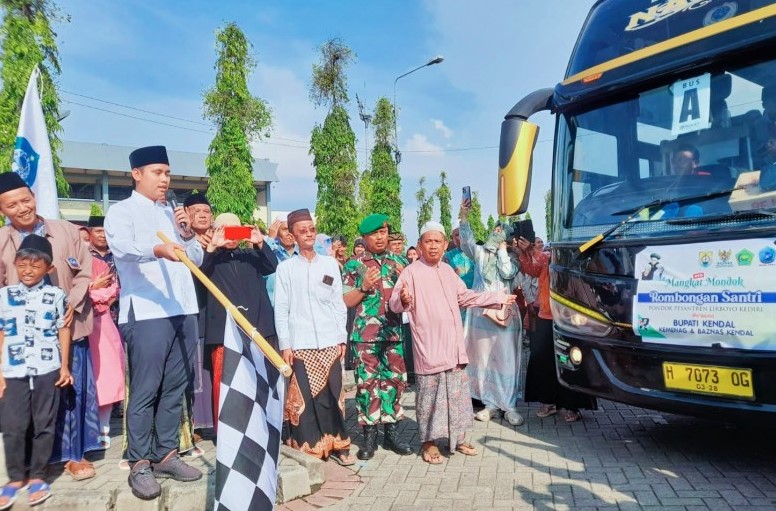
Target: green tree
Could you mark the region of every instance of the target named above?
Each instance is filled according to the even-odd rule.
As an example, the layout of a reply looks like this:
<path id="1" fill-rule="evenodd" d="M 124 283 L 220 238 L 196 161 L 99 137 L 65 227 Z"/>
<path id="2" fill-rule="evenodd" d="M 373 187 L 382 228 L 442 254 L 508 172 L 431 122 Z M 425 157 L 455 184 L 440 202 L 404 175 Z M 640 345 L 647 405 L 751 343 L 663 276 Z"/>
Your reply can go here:
<path id="1" fill-rule="evenodd" d="M 495 220 L 492 214 L 488 216 L 486 227 L 488 232 L 492 232 L 495 226 L 496 221 Z"/>
<path id="2" fill-rule="evenodd" d="M 417 223 L 418 233 L 419 233 L 423 225 L 427 222 L 431 220 L 433 212 L 433 195 L 428 195 L 425 185 L 425 177 L 421 177 L 419 181 L 419 188 L 415 195 L 418 204 L 417 215 Z"/>
<path id="3" fill-rule="evenodd" d="M 547 242 L 551 236 L 552 230 L 552 199 L 551 190 L 547 190 L 544 197 L 545 201 L 545 218 L 546 230 Z"/>
<path id="4" fill-rule="evenodd" d="M 253 212 L 256 207 L 256 192 L 253 181 L 253 158 L 250 144 L 252 140 L 260 140 L 268 136 L 272 123 L 272 112 L 265 100 L 252 96 L 248 88 L 248 77 L 257 64 L 251 53 L 253 47 L 239 27 L 231 21 L 216 33 L 217 60 L 215 65 L 216 77 L 214 86 L 204 94 L 204 118 L 216 124 L 217 132 L 210 144 L 206 164 L 209 177 L 207 196 L 215 213 L 230 212 L 238 215 L 243 222 L 251 222 Z"/>
<path id="5" fill-rule="evenodd" d="M 59 155 L 62 145 L 59 135 L 62 131 L 60 123 L 60 100 L 54 79 L 61 71 L 55 33 L 51 25 L 52 21 L 68 21 L 50 0 L 0 0 L 3 16 L 3 22 L 0 34 L 2 45 L 0 53 L 2 88 L 0 92 L 0 161 L 5 162 L 0 167 L 0 172 L 8 170 L 12 160 L 22 103 L 32 70 L 38 64 L 40 73 L 39 91 L 51 147 L 59 196 L 69 196 L 69 186 L 62 173 Z"/>
<path id="6" fill-rule="evenodd" d="M 102 208 L 99 204 L 95 203 L 92 203 L 90 207 L 90 216 L 104 216 L 104 213 Z"/>
<path id="7" fill-rule="evenodd" d="M 338 39 L 331 39 L 319 48 L 321 54 L 319 62 L 313 65 L 313 78 L 310 90 L 310 99 L 318 106 L 326 106 L 330 109 L 322 126 L 317 123 L 312 132 L 310 150 L 316 170 L 317 196 L 316 212 L 318 231 L 331 234 L 341 234 L 352 240 L 355 237 L 359 213 L 356 200 L 356 187 L 359 177 L 356 148 L 356 136 L 352 129 L 347 111 L 344 106 L 348 103 L 347 84 L 345 69 L 354 59 L 353 52 Z"/>
<path id="8" fill-rule="evenodd" d="M 401 181 L 393 154 L 394 150 L 393 132 L 394 120 L 394 111 L 393 106 L 387 98 L 382 97 L 377 102 L 372 120 L 375 134 L 374 143 L 371 156 L 371 169 L 365 170 L 360 185 L 363 201 L 363 213 L 379 213 L 386 214 L 389 218 L 389 224 L 400 231 L 402 223 Z"/>
<path id="9" fill-rule="evenodd" d="M 440 219 L 440 223 L 444 226 L 447 236 L 451 235 L 452 231 L 451 195 L 450 189 L 447 183 L 446 174 L 443 170 L 440 174 L 440 184 L 435 193 L 435 195 L 439 203 Z"/>
<path id="10" fill-rule="evenodd" d="M 468 219 L 474 236 L 477 241 L 485 241 L 490 231 L 487 231 L 482 219 L 482 213 L 481 206 L 477 192 L 472 192 L 472 196 L 471 207 L 468 215 Z"/>

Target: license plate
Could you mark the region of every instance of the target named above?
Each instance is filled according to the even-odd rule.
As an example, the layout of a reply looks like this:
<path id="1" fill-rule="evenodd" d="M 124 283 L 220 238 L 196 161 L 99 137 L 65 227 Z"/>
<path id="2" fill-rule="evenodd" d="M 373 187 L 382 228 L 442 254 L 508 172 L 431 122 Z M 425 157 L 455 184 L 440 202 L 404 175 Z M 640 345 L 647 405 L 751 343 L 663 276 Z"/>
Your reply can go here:
<path id="1" fill-rule="evenodd" d="M 663 362 L 663 369 L 664 380 L 666 388 L 691 392 L 724 396 L 730 396 L 754 399 L 754 395 L 751 369 L 698 365 L 669 362 Z"/>

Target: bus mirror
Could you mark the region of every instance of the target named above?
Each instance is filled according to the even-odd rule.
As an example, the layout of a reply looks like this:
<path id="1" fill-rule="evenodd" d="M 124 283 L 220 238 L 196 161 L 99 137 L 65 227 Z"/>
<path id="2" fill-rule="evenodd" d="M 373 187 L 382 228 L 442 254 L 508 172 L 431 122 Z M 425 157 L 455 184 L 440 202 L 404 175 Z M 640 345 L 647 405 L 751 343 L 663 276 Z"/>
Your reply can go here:
<path id="1" fill-rule="evenodd" d="M 527 210 L 529 201 L 531 180 L 533 153 L 538 137 L 539 127 L 523 118 L 513 117 L 504 120 L 502 124 L 499 153 L 498 192 L 498 215 L 503 216 L 511 216 L 522 214 Z"/>

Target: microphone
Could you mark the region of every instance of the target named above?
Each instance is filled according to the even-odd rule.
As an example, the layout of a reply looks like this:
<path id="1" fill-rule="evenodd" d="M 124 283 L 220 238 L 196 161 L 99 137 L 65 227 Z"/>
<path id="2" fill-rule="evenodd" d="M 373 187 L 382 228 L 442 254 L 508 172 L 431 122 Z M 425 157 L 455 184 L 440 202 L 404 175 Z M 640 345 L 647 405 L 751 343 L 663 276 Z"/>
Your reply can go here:
<path id="1" fill-rule="evenodd" d="M 173 212 L 178 206 L 177 201 L 176 194 L 173 190 L 169 189 L 166 193 L 166 201 L 172 206 Z M 182 232 L 188 232 L 187 224 L 180 221 L 179 226 Z"/>

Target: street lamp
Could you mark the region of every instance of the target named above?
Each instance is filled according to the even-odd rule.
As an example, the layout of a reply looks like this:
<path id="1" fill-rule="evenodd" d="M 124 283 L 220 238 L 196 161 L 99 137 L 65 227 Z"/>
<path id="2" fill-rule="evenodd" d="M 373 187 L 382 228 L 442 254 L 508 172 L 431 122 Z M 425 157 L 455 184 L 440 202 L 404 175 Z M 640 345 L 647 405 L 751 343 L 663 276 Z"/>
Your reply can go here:
<path id="1" fill-rule="evenodd" d="M 401 162 L 401 153 L 398 147 L 398 139 L 397 124 L 398 110 L 396 102 L 396 85 L 398 80 L 423 68 L 437 64 L 438 64 L 444 61 L 444 57 L 439 55 L 426 63 L 415 68 L 399 76 L 394 80 L 393 97 L 394 119 L 394 126 L 395 148 L 394 153 L 397 165 Z"/>

